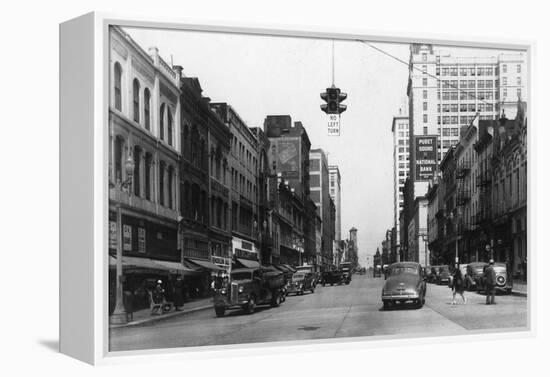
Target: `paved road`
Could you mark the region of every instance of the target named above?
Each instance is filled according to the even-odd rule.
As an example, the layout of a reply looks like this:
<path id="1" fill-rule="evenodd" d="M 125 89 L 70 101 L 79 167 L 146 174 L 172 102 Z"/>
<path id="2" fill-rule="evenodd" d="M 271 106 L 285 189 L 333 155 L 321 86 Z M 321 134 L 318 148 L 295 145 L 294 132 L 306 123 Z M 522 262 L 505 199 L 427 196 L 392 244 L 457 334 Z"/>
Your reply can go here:
<path id="1" fill-rule="evenodd" d="M 247 343 L 380 335 L 445 335 L 466 333 L 470 330 L 489 329 L 508 329 L 525 328 L 527 324 L 527 298 L 514 296 L 497 296 L 497 305 L 485 306 L 485 297 L 473 292 L 466 292 L 468 304 L 451 305 L 451 291 L 448 287 L 429 284 L 425 306 L 421 310 L 405 307 L 383 312 L 380 297 L 381 289 L 384 282 L 383 278 L 373 278 L 369 276 L 354 275 L 351 285 L 318 287 L 315 293 L 302 296 L 290 296 L 279 308 L 259 307 L 254 315 L 246 315 L 240 310 L 229 312 L 222 318 L 216 318 L 213 310 L 206 310 L 140 327 L 110 329 L 110 351 Z"/>

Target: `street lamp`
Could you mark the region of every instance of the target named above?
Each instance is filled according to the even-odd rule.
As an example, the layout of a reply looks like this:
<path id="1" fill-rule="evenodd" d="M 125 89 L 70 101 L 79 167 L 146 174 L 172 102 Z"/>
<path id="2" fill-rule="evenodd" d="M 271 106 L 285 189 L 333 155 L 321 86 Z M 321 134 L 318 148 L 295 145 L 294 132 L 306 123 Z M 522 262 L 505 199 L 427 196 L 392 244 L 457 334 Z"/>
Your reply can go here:
<path id="1" fill-rule="evenodd" d="M 122 261 L 122 239 L 123 235 L 122 224 L 121 200 L 120 196 L 116 206 L 117 214 L 117 238 L 116 261 L 116 303 L 114 311 L 110 318 L 110 322 L 113 324 L 122 324 L 127 322 L 127 318 L 123 302 L 123 288 L 122 284 L 123 280 Z M 125 162 L 125 171 L 127 179 L 122 182 L 118 188 L 121 190 L 128 187 L 128 195 L 131 195 L 133 175 L 134 174 L 135 164 L 130 154 Z"/>

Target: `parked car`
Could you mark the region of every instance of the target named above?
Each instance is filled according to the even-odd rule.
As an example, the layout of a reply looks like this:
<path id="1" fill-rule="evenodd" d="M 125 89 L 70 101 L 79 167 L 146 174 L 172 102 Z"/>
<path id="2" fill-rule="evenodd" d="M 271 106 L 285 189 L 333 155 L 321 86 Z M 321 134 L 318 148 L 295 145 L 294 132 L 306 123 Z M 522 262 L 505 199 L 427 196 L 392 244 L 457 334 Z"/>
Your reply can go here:
<path id="1" fill-rule="evenodd" d="M 436 279 L 436 283 L 439 285 L 444 284 L 450 284 L 451 280 L 451 274 L 448 266 L 440 266 L 439 268 L 439 272 Z"/>
<path id="2" fill-rule="evenodd" d="M 347 285 L 349 285 L 352 279 L 352 273 L 350 267 L 350 263 L 348 262 L 341 264 L 341 269 L 343 277 L 343 282 Z"/>
<path id="3" fill-rule="evenodd" d="M 509 276 L 507 271 L 506 264 L 497 262 L 493 266 L 496 276 L 496 283 L 495 287 L 496 291 L 504 293 L 511 294 L 513 287 L 513 279 Z M 482 275 L 480 288 L 485 291 L 485 277 Z M 488 266 L 486 264 L 485 268 Z"/>
<path id="4" fill-rule="evenodd" d="M 332 287 L 334 284 L 342 284 L 344 279 L 344 276 L 341 270 L 335 270 L 331 271 L 327 271 L 323 273 L 322 281 L 322 285 L 324 286 L 329 283 Z"/>
<path id="5" fill-rule="evenodd" d="M 472 262 L 467 265 L 465 283 L 465 290 L 480 290 L 482 285 L 482 280 L 485 266 L 488 265 L 484 262 Z"/>
<path id="6" fill-rule="evenodd" d="M 431 271 L 429 283 L 437 283 L 439 274 L 440 272 L 439 268 L 443 266 L 437 265 L 431 267 Z"/>
<path id="7" fill-rule="evenodd" d="M 415 262 L 402 262 L 392 264 L 388 269 L 387 278 L 382 290 L 382 300 L 384 309 L 387 310 L 393 305 L 401 303 L 413 303 L 417 308 L 421 308 L 425 302 L 426 286 L 425 277 L 422 271 L 420 264 Z"/>
<path id="8" fill-rule="evenodd" d="M 310 272 L 303 271 L 299 271 L 294 273 L 291 280 L 286 292 L 287 295 L 293 293 L 303 295 L 305 291 L 311 291 L 311 293 L 314 293 L 315 287 L 315 283 L 314 274 Z"/>
<path id="9" fill-rule="evenodd" d="M 431 282 L 433 275 L 432 266 L 427 266 L 423 268 L 423 272 L 425 276 L 426 282 Z"/>
<path id="10" fill-rule="evenodd" d="M 380 265 L 376 265 L 373 269 L 373 277 L 381 277 L 382 271 L 382 266 Z"/>

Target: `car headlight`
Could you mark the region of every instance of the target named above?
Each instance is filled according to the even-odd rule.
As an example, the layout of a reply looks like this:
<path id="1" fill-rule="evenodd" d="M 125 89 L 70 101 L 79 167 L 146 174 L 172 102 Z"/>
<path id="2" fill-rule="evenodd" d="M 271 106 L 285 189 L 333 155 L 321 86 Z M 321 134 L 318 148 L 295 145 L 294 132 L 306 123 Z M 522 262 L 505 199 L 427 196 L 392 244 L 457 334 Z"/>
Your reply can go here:
<path id="1" fill-rule="evenodd" d="M 244 287 L 243 286 L 239 286 L 238 291 L 239 293 L 243 293 L 244 289 Z"/>
<path id="2" fill-rule="evenodd" d="M 221 289 L 221 294 L 224 295 L 227 293 L 226 289 Z"/>
<path id="3" fill-rule="evenodd" d="M 299 285 L 300 290 L 302 287 L 303 289 L 303 285 L 301 282 Z"/>

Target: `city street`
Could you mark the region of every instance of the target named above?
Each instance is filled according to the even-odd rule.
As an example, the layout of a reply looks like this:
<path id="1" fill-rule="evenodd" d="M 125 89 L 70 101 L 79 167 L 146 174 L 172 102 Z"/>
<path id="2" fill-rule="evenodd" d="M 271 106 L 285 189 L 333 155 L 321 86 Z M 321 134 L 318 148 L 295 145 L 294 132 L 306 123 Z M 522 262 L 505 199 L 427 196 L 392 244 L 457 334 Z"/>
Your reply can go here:
<path id="1" fill-rule="evenodd" d="M 441 335 L 464 334 L 471 330 L 508 329 L 525 328 L 527 324 L 527 297 L 497 295 L 496 300 L 497 305 L 485 306 L 485 296 L 472 292 L 466 292 L 467 304 L 463 306 L 461 298 L 457 299 L 458 305 L 451 305 L 451 290 L 446 286 L 428 285 L 425 305 L 421 310 L 404 307 L 383 312 L 380 296 L 384 278 L 374 278 L 368 275 L 354 275 L 350 285 L 317 287 L 314 294 L 308 293 L 302 296 L 290 296 L 279 308 L 259 307 L 254 315 L 248 315 L 240 310 L 228 312 L 224 318 L 216 318 L 214 310 L 205 310 L 157 322 L 149 326 L 123 327 L 110 330 L 110 351 L 133 350 L 178 347 L 316 339 L 324 339 L 362 336 L 407 335 Z"/>

